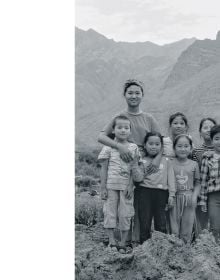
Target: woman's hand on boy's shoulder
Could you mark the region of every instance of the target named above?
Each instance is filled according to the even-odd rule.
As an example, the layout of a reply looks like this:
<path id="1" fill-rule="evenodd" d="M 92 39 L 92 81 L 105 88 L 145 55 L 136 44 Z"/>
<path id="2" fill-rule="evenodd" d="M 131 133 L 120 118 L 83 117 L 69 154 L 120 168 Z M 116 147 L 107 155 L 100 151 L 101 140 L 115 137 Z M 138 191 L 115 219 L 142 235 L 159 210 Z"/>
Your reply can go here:
<path id="1" fill-rule="evenodd" d="M 120 153 L 120 157 L 126 162 L 131 162 L 129 161 L 133 160 L 132 152 L 124 145 L 123 145 L 119 143 L 117 145 L 118 152 Z"/>

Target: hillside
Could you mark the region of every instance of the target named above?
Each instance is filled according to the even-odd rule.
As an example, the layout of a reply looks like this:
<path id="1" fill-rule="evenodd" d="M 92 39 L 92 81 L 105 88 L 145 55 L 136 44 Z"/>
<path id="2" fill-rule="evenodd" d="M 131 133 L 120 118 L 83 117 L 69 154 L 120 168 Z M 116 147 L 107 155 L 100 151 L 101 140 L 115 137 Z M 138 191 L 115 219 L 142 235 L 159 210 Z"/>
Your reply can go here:
<path id="1" fill-rule="evenodd" d="M 220 121 L 220 110 L 219 112 L 220 104 L 220 63 L 218 63 L 205 68 L 190 78 L 184 81 L 179 83 L 171 88 L 167 88 L 164 90 L 157 93 L 157 95 L 153 96 L 149 105 L 147 105 L 148 110 L 149 110 L 153 113 L 160 123 L 163 128 L 167 127 L 168 119 L 170 114 L 177 111 L 181 111 L 185 113 L 189 120 L 190 132 L 194 138 L 194 139 L 198 144 L 199 135 L 198 131 L 199 121 L 204 117 L 208 116 L 216 118 L 219 123 Z M 164 133 L 168 133 L 166 129 L 163 129 Z M 158 107 L 158 104 L 163 105 Z"/>
<path id="2" fill-rule="evenodd" d="M 165 88 L 171 87 L 176 85 L 180 82 L 184 81 L 190 78 L 194 75 L 208 67 L 216 64 L 220 62 L 220 37 L 215 40 L 208 40 L 210 39 L 202 40 L 197 40 L 182 53 L 177 62 L 174 66 L 165 83 Z"/>
<path id="3" fill-rule="evenodd" d="M 146 87 L 146 92 L 149 97 L 147 100 L 148 107 L 151 103 L 152 97 L 158 94 L 163 86 L 178 59 L 182 52 L 196 40 L 194 39 L 184 39 L 178 42 L 161 46 L 154 44 L 150 42 L 136 43 L 116 42 L 92 30 L 84 31 L 76 28 L 76 74 L 75 78 L 76 110 L 76 144 L 96 145 L 96 141 L 98 132 L 112 115 L 120 110 L 124 107 L 124 102 L 122 96 L 122 87 L 125 80 L 129 78 L 134 77 L 143 81 Z"/>

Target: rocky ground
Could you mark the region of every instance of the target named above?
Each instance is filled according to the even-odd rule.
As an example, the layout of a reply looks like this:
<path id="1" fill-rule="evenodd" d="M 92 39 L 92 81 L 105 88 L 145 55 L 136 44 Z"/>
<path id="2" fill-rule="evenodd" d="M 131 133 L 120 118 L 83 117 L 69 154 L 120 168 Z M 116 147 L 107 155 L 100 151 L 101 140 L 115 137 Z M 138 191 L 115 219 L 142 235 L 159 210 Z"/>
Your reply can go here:
<path id="1" fill-rule="evenodd" d="M 153 232 L 152 238 L 144 243 L 144 244 L 134 248 L 132 253 L 123 255 L 117 252 L 111 252 L 106 245 L 108 240 L 104 232 L 102 221 L 103 221 L 102 202 L 99 194 L 99 190 L 91 180 L 97 176 L 89 178 L 85 177 L 82 171 L 88 172 L 88 165 L 85 169 L 85 163 L 81 160 L 78 170 L 82 173 L 79 173 L 82 177 L 78 183 L 78 191 L 76 191 L 75 204 L 75 280 L 109 280 L 107 279 L 122 280 L 175 280 L 220 280 L 220 246 L 216 244 L 212 235 L 207 231 L 200 235 L 200 236 L 193 245 L 186 245 L 180 240 L 171 235 L 166 235 L 159 232 Z M 87 161 L 90 159 L 86 156 Z"/>
<path id="2" fill-rule="evenodd" d="M 118 279 L 139 280 L 145 279 L 152 280 L 171 280 L 175 279 L 182 280 L 220 280 L 220 248 L 215 242 L 211 234 L 207 232 L 203 233 L 192 246 L 186 245 L 180 240 L 170 235 L 166 235 L 159 232 L 154 232 L 151 239 L 143 244 L 133 249 L 132 253 L 123 255 L 117 252 L 110 251 L 106 245 L 106 237 L 104 233 L 102 223 L 99 223 L 91 227 L 76 224 L 75 233 L 75 239 L 76 243 L 75 252 L 75 275 L 78 280 L 103 280 L 111 279 L 120 280 Z"/>

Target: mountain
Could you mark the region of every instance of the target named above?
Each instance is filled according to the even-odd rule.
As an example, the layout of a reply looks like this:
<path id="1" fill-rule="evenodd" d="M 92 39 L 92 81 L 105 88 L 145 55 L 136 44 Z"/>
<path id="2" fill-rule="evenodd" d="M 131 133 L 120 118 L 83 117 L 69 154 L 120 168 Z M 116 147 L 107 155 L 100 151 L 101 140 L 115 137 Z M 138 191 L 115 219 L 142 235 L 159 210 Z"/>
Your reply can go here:
<path id="1" fill-rule="evenodd" d="M 216 40 L 208 40 L 210 39 L 202 40 L 197 40 L 182 53 L 170 74 L 169 75 L 165 83 L 165 87 L 171 87 L 177 84 L 190 78 L 205 69 L 212 65 L 218 64 L 220 61 L 220 36 L 217 36 Z"/>
<path id="2" fill-rule="evenodd" d="M 162 90 L 155 95 L 151 97 L 151 102 L 145 108 L 153 113 L 161 125 L 163 129 L 164 134 L 167 134 L 168 120 L 170 114 L 179 111 L 185 113 L 189 121 L 189 131 L 197 145 L 199 142 L 199 134 L 198 129 L 200 120 L 205 117 L 214 117 L 219 123 L 220 121 L 220 62 L 206 67 L 202 70 L 181 82 L 178 83 L 174 86 Z"/>
<path id="3" fill-rule="evenodd" d="M 151 99 L 155 96 L 159 96 L 160 92 L 183 51 L 187 49 L 191 44 L 195 42 L 195 38 L 182 40 L 171 44 L 160 46 L 150 42 L 138 42 L 134 43 L 122 42 L 117 42 L 102 35 L 93 30 L 83 31 L 76 27 L 75 34 L 75 84 L 76 112 L 76 144 L 96 145 L 98 133 L 105 123 L 111 118 L 113 114 L 124 108 L 124 101 L 122 95 L 122 87 L 125 80 L 129 78 L 136 78 L 144 82 L 146 88 L 147 104 L 152 104 Z"/>

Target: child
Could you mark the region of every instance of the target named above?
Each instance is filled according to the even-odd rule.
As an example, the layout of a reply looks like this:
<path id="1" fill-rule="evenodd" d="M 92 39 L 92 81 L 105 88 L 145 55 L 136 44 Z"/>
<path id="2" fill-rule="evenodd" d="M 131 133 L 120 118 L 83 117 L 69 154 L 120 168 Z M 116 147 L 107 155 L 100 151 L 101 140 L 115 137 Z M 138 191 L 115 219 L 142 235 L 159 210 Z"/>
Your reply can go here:
<path id="1" fill-rule="evenodd" d="M 160 231 L 166 233 L 166 220 L 165 209 L 168 201 L 168 206 L 172 207 L 175 195 L 175 182 L 173 169 L 171 164 L 168 158 L 162 157 L 158 170 L 154 173 L 149 175 L 146 171 L 148 167 L 151 163 L 154 158 L 161 152 L 163 144 L 162 137 L 160 133 L 150 133 L 152 132 L 146 134 L 144 142 L 145 144 L 146 156 L 142 160 L 139 166 L 133 167 L 133 177 L 134 181 L 139 182 L 136 192 L 138 201 L 138 213 L 140 224 L 140 242 L 141 244 L 145 241 L 150 238 L 151 234 L 151 228 L 152 218 L 154 218 L 154 226 L 155 230 Z"/>
<path id="2" fill-rule="evenodd" d="M 210 222 L 210 229 L 213 233 L 216 240 L 219 240 L 220 236 L 220 221 L 219 217 L 220 211 L 220 124 L 212 127 L 210 132 L 210 136 L 214 150 L 214 153 L 208 155 L 204 155 L 201 166 L 201 191 L 200 196 L 201 200 L 199 204 L 202 205 L 202 211 L 206 212 L 208 207 L 208 215 Z"/>
<path id="3" fill-rule="evenodd" d="M 200 169 L 201 167 L 202 157 L 205 152 L 214 150 L 210 136 L 210 131 L 213 126 L 217 124 L 215 120 L 212 118 L 207 117 L 202 119 L 199 126 L 200 137 L 202 138 L 203 144 L 198 147 L 193 149 L 192 154 L 192 159 L 198 162 Z"/>
<path id="4" fill-rule="evenodd" d="M 166 156 L 170 157 L 168 158 L 173 158 L 175 157 L 175 153 L 173 149 L 173 142 L 176 136 L 180 134 L 186 134 L 188 130 L 188 122 L 186 117 L 183 113 L 179 112 L 172 114 L 169 118 L 169 123 L 170 135 L 169 137 L 165 137 L 163 138 L 164 148 L 163 154 Z"/>
<path id="5" fill-rule="evenodd" d="M 200 122 L 199 129 L 201 139 L 202 137 L 203 142 L 200 146 L 192 150 L 192 160 L 195 160 L 198 164 L 201 169 L 202 157 L 205 152 L 211 152 L 214 150 L 210 136 L 210 131 L 213 126 L 216 125 L 216 121 L 212 118 L 208 117 L 207 118 L 203 118 Z M 207 212 L 203 212 L 202 213 L 201 208 L 198 204 L 198 206 L 196 209 L 196 234 L 198 235 L 203 229 L 207 229 L 208 227 L 208 214 Z"/>
<path id="6" fill-rule="evenodd" d="M 200 191 L 200 179 L 199 168 L 198 163 L 189 159 L 188 156 L 190 155 L 192 148 L 192 140 L 188 135 L 184 134 L 179 134 L 174 140 L 173 146 L 176 156 L 171 162 L 173 166 L 176 182 L 176 197 L 174 205 L 170 212 L 170 216 L 171 232 L 180 238 L 184 240 L 185 243 L 189 243 L 191 240 L 193 227 L 195 216 L 195 211 L 197 203 L 197 198 Z"/>
<path id="7" fill-rule="evenodd" d="M 133 199 L 133 182 L 131 176 L 131 169 L 134 160 L 138 160 L 139 154 L 137 145 L 128 142 L 128 138 L 131 132 L 131 124 L 129 119 L 123 115 L 119 115 L 114 119 L 113 126 L 113 132 L 115 135 L 115 143 L 125 147 L 130 150 L 133 160 L 128 163 L 122 160 L 119 151 L 115 148 L 104 146 L 97 159 L 102 160 L 101 177 L 101 196 L 105 201 L 103 209 L 104 215 L 104 227 L 109 238 L 109 247 L 115 250 L 118 249 L 122 253 L 127 253 L 126 242 L 131 223 L 131 219 L 134 215 Z M 121 240 L 117 246 L 114 236 L 114 230 L 118 224 L 121 234 Z"/>
<path id="8" fill-rule="evenodd" d="M 147 132 L 160 132 L 160 128 L 158 123 L 152 115 L 142 110 L 141 105 L 145 97 L 144 87 L 143 83 L 135 79 L 130 79 L 125 82 L 123 89 L 123 95 L 126 102 L 126 107 L 123 111 L 122 114 L 127 116 L 131 123 L 131 132 L 129 136 L 129 141 L 135 143 L 138 147 L 141 155 L 144 147 L 144 138 Z M 109 147 L 117 149 L 121 157 L 124 161 L 128 162 L 132 159 L 131 154 L 129 150 L 126 146 L 116 142 L 109 136 L 112 136 L 112 126 L 114 118 L 102 129 L 99 135 L 98 140 L 100 143 Z M 136 188 L 134 191 L 134 204 L 135 210 L 134 225 L 131 236 L 129 238 L 138 243 L 140 238 L 139 229 L 139 223 L 136 210 L 138 207 L 136 197 Z M 158 168 L 161 157 L 161 155 L 157 155 L 159 156 L 155 157 L 148 169 L 148 173 L 152 173 Z"/>

